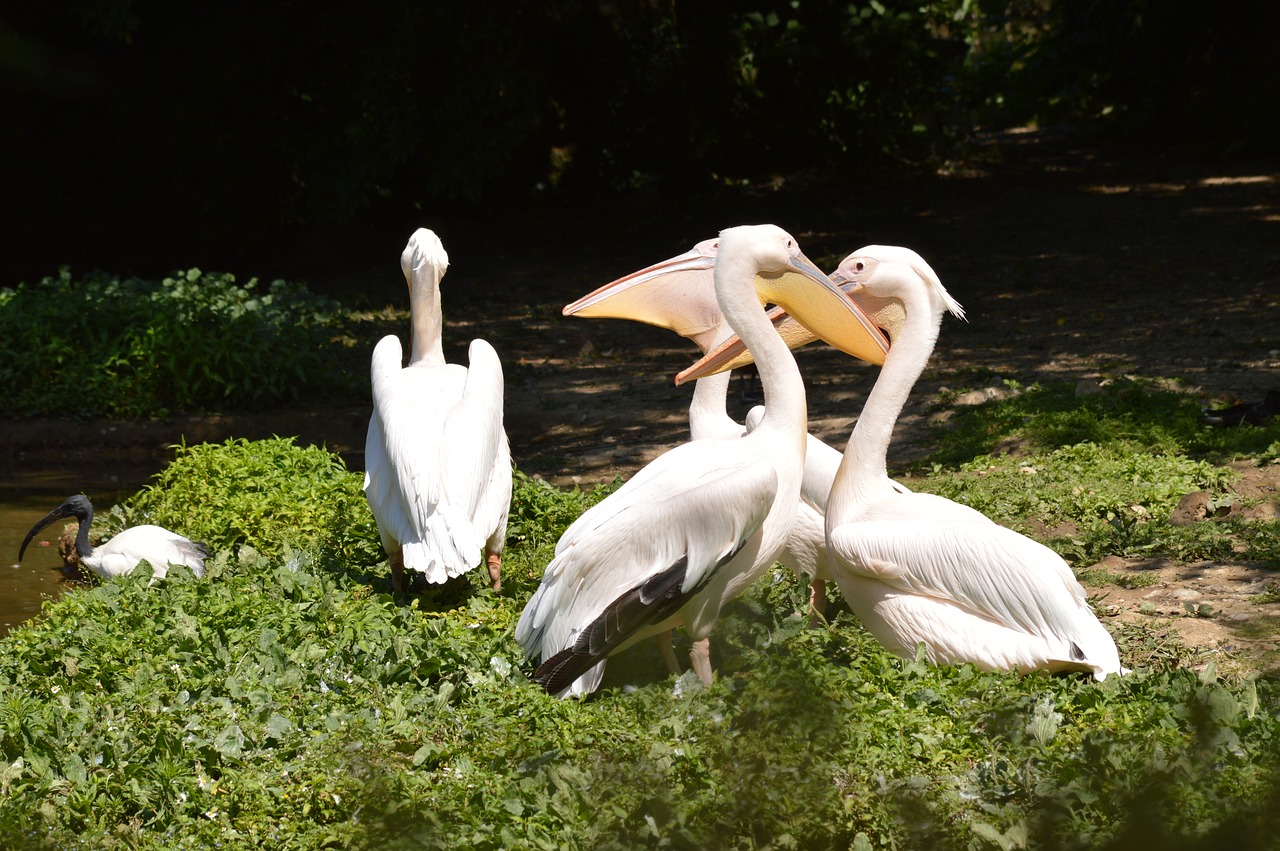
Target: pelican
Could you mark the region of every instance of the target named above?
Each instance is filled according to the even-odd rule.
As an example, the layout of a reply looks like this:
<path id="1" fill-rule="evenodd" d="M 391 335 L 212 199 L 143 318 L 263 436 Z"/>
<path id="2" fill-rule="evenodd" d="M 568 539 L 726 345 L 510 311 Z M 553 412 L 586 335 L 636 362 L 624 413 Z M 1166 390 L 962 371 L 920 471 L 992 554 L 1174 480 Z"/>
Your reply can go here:
<path id="1" fill-rule="evenodd" d="M 444 362 L 439 284 L 449 260 L 439 237 L 425 227 L 412 234 L 399 261 L 410 290 L 412 346 L 408 367 L 402 367 L 402 347 L 397 335 L 383 337 L 372 355 L 371 378 L 374 407 L 367 435 L 364 489 L 391 565 L 393 589 L 403 592 L 405 568 L 424 574 L 428 582 L 441 583 L 470 571 L 484 555 L 493 591 L 501 588 L 501 560 L 512 490 L 511 461 L 508 440 L 503 427 L 503 371 L 496 352 L 485 340 L 474 339 L 468 348 L 469 367 Z"/>
<path id="2" fill-rule="evenodd" d="M 98 547 L 90 545 L 89 533 L 94 513 L 90 500 L 85 495 L 73 495 L 35 524 L 24 538 L 20 548 L 19 561 L 23 558 L 26 548 L 37 533 L 59 519 L 76 517 L 78 521 L 75 550 L 80 563 L 104 580 L 130 573 L 144 560 L 153 567 L 152 582 L 165 578 L 170 565 L 186 565 L 198 577 L 204 577 L 204 563 L 207 553 L 205 546 L 158 526 L 144 525 L 128 528 Z"/>
<path id="3" fill-rule="evenodd" d="M 927 657 L 934 664 L 972 663 L 980 669 L 1092 673 L 1097 679 L 1123 672 L 1115 642 L 1090 609 L 1084 591 L 1063 559 L 1050 549 L 994 522 L 974 509 L 938 496 L 899 491 L 886 474 L 886 455 L 896 419 L 933 350 L 945 312 L 964 318 L 963 308 L 945 290 L 935 272 L 916 252 L 900 247 L 870 245 L 844 259 L 832 279 L 885 328 L 892 342 L 880 374 L 854 427 L 826 502 L 826 537 L 834 577 L 851 609 L 888 650 L 910 659 L 922 643 Z M 732 339 L 682 376 L 695 377 L 744 347 Z"/>
<path id="4" fill-rule="evenodd" d="M 714 267 L 714 285 L 720 312 L 754 355 L 768 403 L 760 424 L 751 434 L 706 438 L 676 447 L 654 460 L 614 493 L 583 514 L 564 532 L 539 587 L 520 616 L 515 635 L 528 657 L 540 660 L 532 678 L 553 695 L 587 694 L 598 687 L 607 657 L 646 637 L 683 625 L 693 640 L 690 662 L 704 684 L 712 682 L 708 636 L 723 604 L 749 585 L 776 559 L 789 533 L 798 503 L 807 423 L 803 382 L 788 348 L 764 314 L 761 298 L 785 306 L 825 340 L 847 351 L 874 331 L 852 302 L 802 255 L 792 236 L 774 225 L 729 228 L 721 233 L 716 257 L 698 254 L 685 261 L 690 269 Z"/>
<path id="5" fill-rule="evenodd" d="M 711 266 L 697 263 L 697 258 L 715 258 L 717 239 L 701 241 L 688 251 L 610 282 L 563 308 L 564 316 L 631 319 L 671 330 L 693 342 L 704 354 L 733 335 L 716 300 Z M 810 581 L 811 625 L 824 614 L 826 603 L 826 566 L 825 525 L 821 509 L 841 458 L 840 453 L 812 435 L 808 435 L 800 500 L 794 526 L 778 561 Z M 708 438 L 729 439 L 743 435 L 745 429 L 727 413 L 726 399 L 730 384 L 729 370 L 697 380 L 689 410 L 690 435 L 693 440 Z M 792 349 L 816 339 L 802 326 L 784 315 L 775 325 Z M 868 335 L 861 358 L 881 365 L 888 347 L 882 335 Z M 669 642 L 659 642 L 663 657 L 673 672 L 677 669 Z M 747 430 L 753 429 L 763 416 L 764 408 L 757 405 L 748 416 Z"/>

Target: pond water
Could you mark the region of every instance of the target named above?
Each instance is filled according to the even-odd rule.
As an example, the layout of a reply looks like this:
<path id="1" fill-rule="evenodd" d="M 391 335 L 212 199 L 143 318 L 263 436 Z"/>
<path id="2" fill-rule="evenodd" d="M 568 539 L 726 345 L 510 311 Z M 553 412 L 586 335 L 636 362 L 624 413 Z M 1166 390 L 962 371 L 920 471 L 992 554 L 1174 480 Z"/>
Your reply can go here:
<path id="1" fill-rule="evenodd" d="M 83 492 L 90 497 L 96 512 L 104 512 L 142 487 L 166 462 L 157 458 L 154 467 L 145 470 L 141 464 L 107 470 L 65 469 L 16 469 L 0 483 L 0 636 L 39 614 L 45 599 L 57 599 L 70 586 L 63 574 L 56 543 L 66 521 L 55 522 L 36 536 L 29 545 L 22 563 L 17 562 L 21 542 L 31 527 L 70 495 Z"/>

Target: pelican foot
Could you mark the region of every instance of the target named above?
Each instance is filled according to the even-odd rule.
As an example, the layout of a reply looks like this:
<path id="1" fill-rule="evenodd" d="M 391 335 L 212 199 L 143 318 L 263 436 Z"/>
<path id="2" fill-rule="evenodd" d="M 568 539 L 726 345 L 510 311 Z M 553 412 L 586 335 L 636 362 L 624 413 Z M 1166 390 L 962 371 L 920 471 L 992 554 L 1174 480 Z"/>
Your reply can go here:
<path id="1" fill-rule="evenodd" d="M 825 612 L 828 603 L 827 590 L 825 581 L 816 578 L 811 581 L 810 610 L 810 616 L 807 626 L 809 628 L 816 628 L 826 623 Z"/>
<path id="2" fill-rule="evenodd" d="M 393 592 L 400 594 L 404 594 L 404 573 L 403 560 L 401 555 L 397 554 L 389 558 L 391 569 L 391 580 Z"/>
<path id="3" fill-rule="evenodd" d="M 496 592 L 501 590 L 501 559 L 499 554 L 489 554 L 487 557 L 487 566 L 492 590 Z"/>
<path id="4" fill-rule="evenodd" d="M 660 654 L 670 674 L 679 675 L 681 670 L 674 651 L 673 644 L 673 630 L 665 630 L 655 636 Z"/>
<path id="5" fill-rule="evenodd" d="M 712 684 L 713 678 L 710 657 L 710 644 L 709 637 L 694 642 L 690 651 L 690 657 L 692 668 L 704 685 L 709 688 Z"/>

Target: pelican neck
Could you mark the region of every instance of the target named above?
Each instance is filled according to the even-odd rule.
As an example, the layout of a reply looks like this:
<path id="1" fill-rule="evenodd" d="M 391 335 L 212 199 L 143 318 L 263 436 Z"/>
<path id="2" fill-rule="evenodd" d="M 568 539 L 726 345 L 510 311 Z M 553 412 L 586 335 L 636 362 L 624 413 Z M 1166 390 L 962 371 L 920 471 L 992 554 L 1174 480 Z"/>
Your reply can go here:
<path id="1" fill-rule="evenodd" d="M 873 492 L 889 481 L 887 470 L 887 454 L 897 420 L 915 383 L 924 370 L 936 342 L 942 317 L 941 311 L 934 308 L 923 288 L 912 286 L 901 295 L 905 312 L 905 320 L 886 357 L 880 373 L 853 428 L 828 501 L 828 517 L 840 518 L 848 505 L 859 503 L 863 495 Z"/>
<path id="2" fill-rule="evenodd" d="M 715 276 L 716 295 L 725 319 L 751 354 L 756 364 L 765 398 L 765 413 L 758 430 L 793 432 L 802 438 L 807 431 L 807 411 L 803 381 L 793 356 L 767 317 L 756 295 L 754 281 L 756 269 L 744 259 L 726 261 L 726 247 L 722 241 Z"/>
<path id="3" fill-rule="evenodd" d="M 690 434 L 692 439 L 696 440 L 717 435 L 723 433 L 722 425 L 727 422 L 736 426 L 727 411 L 726 398 L 731 379 L 731 372 L 727 371 L 698 379 L 695 383 L 694 391 L 689 410 Z"/>
<path id="4" fill-rule="evenodd" d="M 424 265 L 411 271 L 409 280 L 412 336 L 410 364 L 445 365 L 442 341 L 442 317 L 440 303 L 439 281 L 442 276 L 435 273 L 434 268 Z"/>

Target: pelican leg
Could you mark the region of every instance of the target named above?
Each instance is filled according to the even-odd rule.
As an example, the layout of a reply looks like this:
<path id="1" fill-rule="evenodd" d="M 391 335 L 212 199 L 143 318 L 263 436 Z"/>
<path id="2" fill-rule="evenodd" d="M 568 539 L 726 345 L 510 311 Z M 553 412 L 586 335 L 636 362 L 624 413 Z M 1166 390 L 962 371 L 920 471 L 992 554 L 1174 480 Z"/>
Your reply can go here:
<path id="1" fill-rule="evenodd" d="M 666 630 L 655 636 L 660 654 L 670 674 L 678 675 L 682 673 L 673 648 L 673 630 Z"/>
<path id="2" fill-rule="evenodd" d="M 501 590 L 501 559 L 499 554 L 495 553 L 491 553 L 487 555 L 487 566 L 491 583 L 491 589 L 495 592 Z"/>
<path id="3" fill-rule="evenodd" d="M 810 608 L 810 618 L 807 624 L 808 628 L 815 628 L 825 623 L 825 610 L 828 603 L 827 590 L 825 580 L 815 578 L 811 581 Z"/>
<path id="4" fill-rule="evenodd" d="M 392 586 L 395 593 L 404 594 L 404 577 L 403 556 L 402 552 L 398 551 L 389 556 Z"/>
<path id="5" fill-rule="evenodd" d="M 693 642 L 690 652 L 690 659 L 692 667 L 705 687 L 710 687 L 713 681 L 713 677 L 710 658 L 710 645 L 709 636 Z"/>

